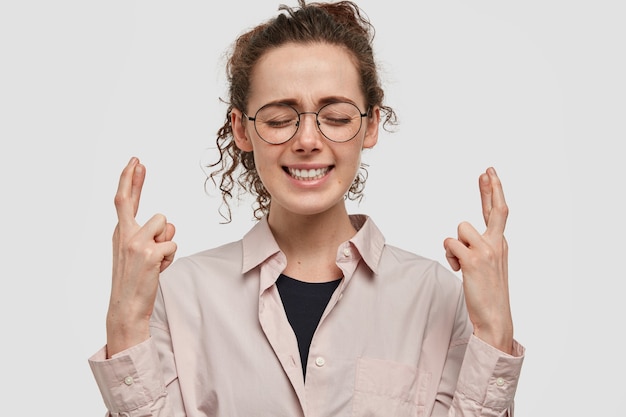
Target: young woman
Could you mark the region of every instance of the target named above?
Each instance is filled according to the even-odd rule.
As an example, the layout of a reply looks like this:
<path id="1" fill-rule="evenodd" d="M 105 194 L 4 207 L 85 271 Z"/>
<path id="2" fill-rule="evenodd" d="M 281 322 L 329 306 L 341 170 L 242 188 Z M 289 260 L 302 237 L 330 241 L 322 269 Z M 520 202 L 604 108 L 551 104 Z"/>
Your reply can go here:
<path id="1" fill-rule="evenodd" d="M 389 245 L 370 217 L 347 213 L 345 198 L 358 198 L 365 180 L 359 174 L 361 151 L 377 144 L 379 126 L 395 122 L 394 110 L 384 104 L 371 45 L 372 28 L 353 2 L 306 4 L 301 0 L 297 8 L 282 7 L 280 15 L 237 38 L 228 65 L 230 94 L 226 120 L 217 137 L 221 159 L 214 165 L 226 205 L 238 184 L 256 196 L 258 223 L 240 240 L 175 261 L 174 226 L 159 214 L 140 226 L 135 220 L 146 168 L 133 157 L 121 174 L 115 201 L 119 222 L 114 233 L 113 280 L 107 320 L 107 344 L 89 360 L 109 413 L 114 416 L 459 416 L 511 416 L 524 350 L 513 338 L 507 278 L 507 244 L 503 235 L 508 211 L 500 181 L 492 167 L 478 177 L 486 229 L 482 235 L 469 224 L 460 224 L 457 238 L 443 242 L 452 270 L 462 270 L 463 281 L 438 263 Z"/>

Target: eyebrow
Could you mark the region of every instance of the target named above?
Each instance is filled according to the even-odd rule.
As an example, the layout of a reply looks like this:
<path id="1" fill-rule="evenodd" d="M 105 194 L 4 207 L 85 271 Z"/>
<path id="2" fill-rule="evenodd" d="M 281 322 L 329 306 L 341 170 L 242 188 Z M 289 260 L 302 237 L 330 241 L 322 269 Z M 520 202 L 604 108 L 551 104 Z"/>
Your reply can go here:
<path id="1" fill-rule="evenodd" d="M 317 101 L 318 106 L 323 106 L 327 104 L 341 102 L 346 102 L 351 103 L 357 105 L 355 101 L 346 97 L 342 96 L 328 96 L 324 97 Z M 279 99 L 265 104 L 284 104 L 296 107 L 302 103 L 296 99 Z"/>

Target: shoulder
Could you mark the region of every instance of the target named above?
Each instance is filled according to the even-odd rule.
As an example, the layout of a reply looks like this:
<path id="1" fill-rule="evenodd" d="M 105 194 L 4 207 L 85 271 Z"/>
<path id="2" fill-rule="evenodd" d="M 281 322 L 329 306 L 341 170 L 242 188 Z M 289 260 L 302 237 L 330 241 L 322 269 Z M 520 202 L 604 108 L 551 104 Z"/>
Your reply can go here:
<path id="1" fill-rule="evenodd" d="M 462 288 L 462 283 L 457 275 L 437 261 L 386 242 L 383 234 L 378 228 L 370 217 L 363 215 L 353 215 L 351 218 L 355 227 L 359 231 L 353 241 L 368 266 L 383 285 L 395 285 L 399 283 L 409 288 L 420 291 L 430 291 L 449 296 L 459 295 Z"/>
<path id="2" fill-rule="evenodd" d="M 386 277 L 411 281 L 421 286 L 434 287 L 439 293 L 442 289 L 445 293 L 459 293 L 462 288 L 462 283 L 459 277 L 452 271 L 444 266 L 439 262 L 393 245 L 385 244 L 380 263 L 379 274 Z"/>
<path id="3" fill-rule="evenodd" d="M 166 270 L 162 272 L 160 279 L 162 285 L 166 284 L 170 281 L 175 281 L 179 286 L 181 280 L 211 279 L 216 276 L 234 276 L 241 275 L 242 263 L 242 241 L 239 240 L 216 247 L 178 258 Z"/>
<path id="4" fill-rule="evenodd" d="M 204 266 L 208 266 L 208 264 L 216 263 L 220 264 L 225 263 L 229 264 L 236 261 L 240 267 L 241 262 L 242 252 L 242 240 L 239 240 L 231 242 L 212 248 L 208 249 L 183 257 L 178 260 L 182 263 L 186 263 Z"/>

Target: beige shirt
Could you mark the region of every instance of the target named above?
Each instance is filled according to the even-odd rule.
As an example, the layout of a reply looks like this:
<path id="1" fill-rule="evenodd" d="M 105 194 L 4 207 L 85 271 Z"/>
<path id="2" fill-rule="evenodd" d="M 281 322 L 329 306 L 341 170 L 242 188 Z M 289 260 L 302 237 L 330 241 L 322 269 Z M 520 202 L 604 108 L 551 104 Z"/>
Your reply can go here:
<path id="1" fill-rule="evenodd" d="M 275 282 L 287 264 L 264 217 L 241 240 L 177 260 L 161 275 L 160 286 L 152 319 L 150 339 L 107 360 L 104 347 L 88 360 L 110 414 L 114 416 L 340 417 L 349 416 L 413 417 L 418 416 L 510 416 L 525 349 L 515 342 L 513 356 L 500 352 L 472 335 L 472 326 L 467 316 L 460 278 L 438 263 L 386 244 L 383 236 L 371 219 L 361 215 L 352 215 L 357 234 L 338 248 L 336 261 L 344 276 L 329 302 L 311 342 L 305 384 L 296 338 L 288 321 Z"/>

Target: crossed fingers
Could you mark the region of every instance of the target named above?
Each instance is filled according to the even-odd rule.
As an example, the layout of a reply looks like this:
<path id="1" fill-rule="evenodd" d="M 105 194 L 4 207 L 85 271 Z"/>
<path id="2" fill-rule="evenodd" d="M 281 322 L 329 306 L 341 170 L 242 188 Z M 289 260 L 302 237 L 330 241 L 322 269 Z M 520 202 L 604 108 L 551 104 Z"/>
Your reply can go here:
<path id="1" fill-rule="evenodd" d="M 502 185 L 500 180 L 496 173 L 494 168 L 490 167 L 479 178 L 479 185 L 481 197 L 483 218 L 487 227 L 485 234 L 503 234 L 505 229 L 506 222 L 508 215 L 508 207 L 505 200 Z"/>
<path id="2" fill-rule="evenodd" d="M 120 226 L 125 226 L 136 225 L 135 217 L 137 215 L 141 193 L 145 178 L 145 167 L 141 164 L 137 158 L 133 157 L 121 173 L 117 191 L 114 201 Z"/>
<path id="3" fill-rule="evenodd" d="M 472 259 L 470 253 L 470 248 L 479 249 L 484 253 L 490 251 L 488 245 L 499 239 L 503 239 L 503 235 L 508 215 L 508 207 L 505 200 L 501 182 L 496 173 L 494 168 L 490 167 L 479 176 L 479 185 L 483 218 L 487 228 L 482 236 L 471 224 L 464 222 L 458 226 L 458 239 L 447 238 L 443 243 L 446 250 L 446 257 L 453 270 L 458 271 Z"/>

